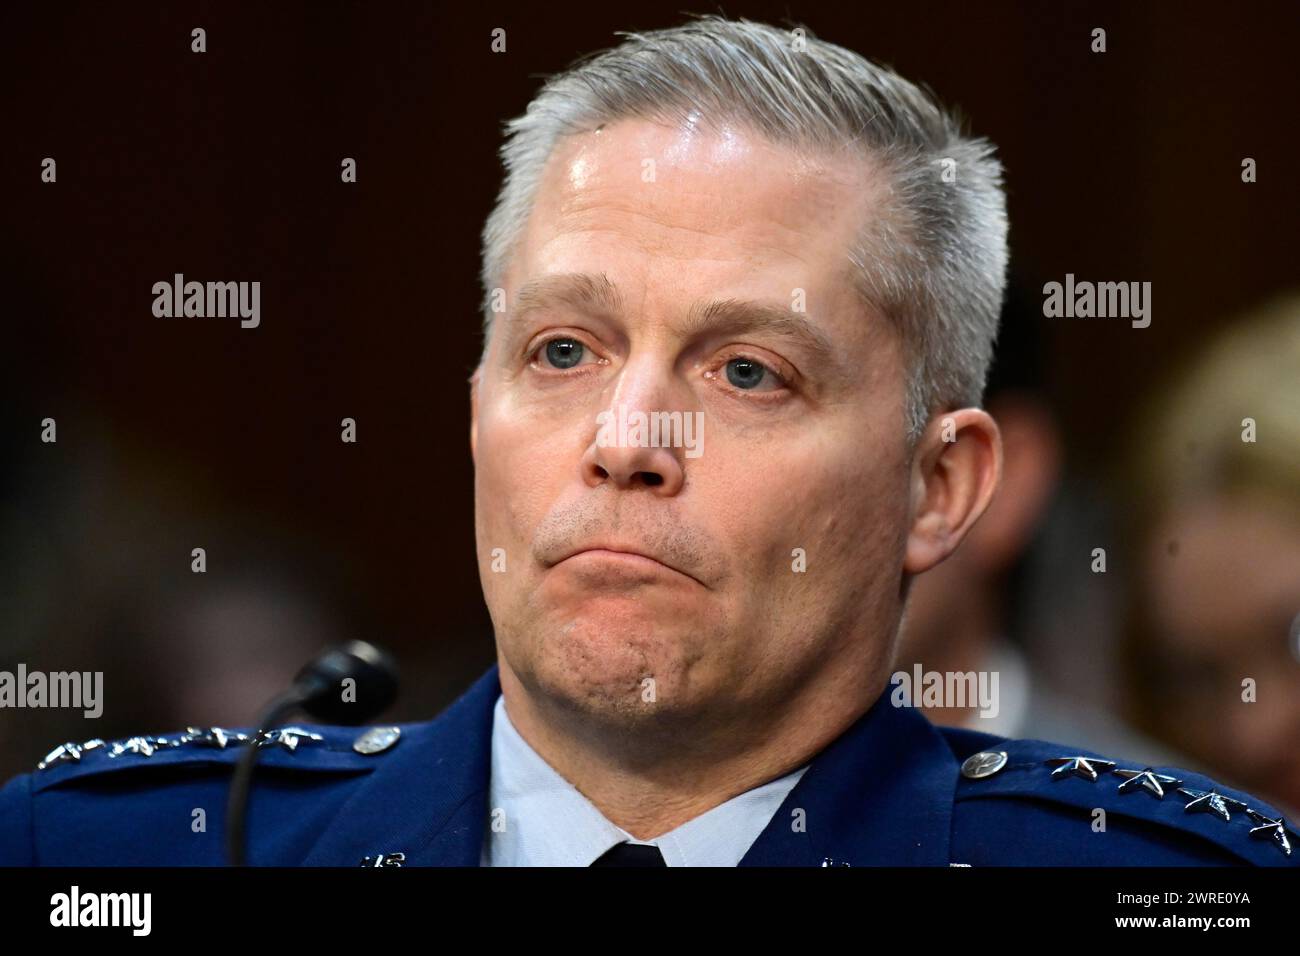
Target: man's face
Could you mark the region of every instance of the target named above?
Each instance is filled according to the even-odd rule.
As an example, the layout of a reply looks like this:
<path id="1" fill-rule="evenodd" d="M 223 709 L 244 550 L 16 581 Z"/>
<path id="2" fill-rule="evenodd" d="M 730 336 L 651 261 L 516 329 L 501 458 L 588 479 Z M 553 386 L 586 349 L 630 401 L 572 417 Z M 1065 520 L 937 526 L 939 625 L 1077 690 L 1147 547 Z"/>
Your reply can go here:
<path id="1" fill-rule="evenodd" d="M 878 179 L 860 160 L 804 158 L 738 129 L 727 134 L 627 120 L 563 140 L 548 164 L 523 241 L 506 277 L 506 299 L 474 386 L 475 507 L 479 569 L 503 664 L 531 691 L 624 727 L 652 718 L 777 714 L 801 688 L 834 687 L 862 699 L 871 680 L 883 683 L 899 613 L 902 564 L 910 517 L 902 352 L 884 318 L 863 306 L 854 292 L 846 252 L 871 213 Z M 679 412 L 703 423 L 695 448 L 618 444 L 621 414 Z M 608 279 L 611 302 L 589 301 Z M 615 415 L 602 442 L 600 413 Z"/>

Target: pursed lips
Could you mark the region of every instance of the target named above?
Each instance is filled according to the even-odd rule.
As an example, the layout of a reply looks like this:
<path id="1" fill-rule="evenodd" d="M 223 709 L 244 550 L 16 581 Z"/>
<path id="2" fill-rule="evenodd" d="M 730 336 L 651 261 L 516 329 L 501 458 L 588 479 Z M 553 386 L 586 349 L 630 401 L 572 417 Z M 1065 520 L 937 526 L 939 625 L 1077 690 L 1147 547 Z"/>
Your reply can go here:
<path id="1" fill-rule="evenodd" d="M 555 562 L 553 566 L 558 565 L 571 558 L 587 555 L 601 556 L 617 560 L 625 560 L 638 564 L 647 562 L 661 568 L 666 569 L 704 586 L 697 578 L 657 557 L 629 547 L 599 544 L 585 546 L 574 549 Z"/>

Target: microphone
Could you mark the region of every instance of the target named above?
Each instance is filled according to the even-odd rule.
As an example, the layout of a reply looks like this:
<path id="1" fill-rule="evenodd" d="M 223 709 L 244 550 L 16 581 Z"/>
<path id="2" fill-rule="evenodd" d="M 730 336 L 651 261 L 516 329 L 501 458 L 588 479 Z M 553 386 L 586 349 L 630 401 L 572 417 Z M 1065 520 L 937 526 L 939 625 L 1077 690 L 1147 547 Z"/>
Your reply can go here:
<path id="1" fill-rule="evenodd" d="M 252 777 L 266 731 L 283 721 L 292 712 L 300 710 L 324 723 L 355 725 L 369 721 L 389 707 L 397 697 L 398 679 L 396 666 L 392 656 L 374 644 L 355 640 L 323 652 L 300 670 L 290 687 L 267 704 L 257 722 L 257 731 L 237 763 L 228 794 L 226 821 L 226 855 L 230 866 L 245 866 L 245 842 L 246 812 Z M 343 693 L 343 680 L 353 680 L 348 694 Z"/>

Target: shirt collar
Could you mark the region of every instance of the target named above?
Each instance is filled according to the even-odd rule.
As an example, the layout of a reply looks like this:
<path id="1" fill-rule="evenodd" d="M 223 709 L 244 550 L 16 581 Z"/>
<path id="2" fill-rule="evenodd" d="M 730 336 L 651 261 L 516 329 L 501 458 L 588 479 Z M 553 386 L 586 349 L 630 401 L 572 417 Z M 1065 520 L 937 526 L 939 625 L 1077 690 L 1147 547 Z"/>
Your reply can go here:
<path id="1" fill-rule="evenodd" d="M 523 739 L 508 717 L 503 696 L 498 696 L 493 713 L 488 815 L 481 863 L 493 866 L 588 866 L 613 846 L 622 842 L 657 845 L 668 866 L 736 866 L 806 771 L 808 765 L 737 796 L 651 840 L 638 840 L 609 820 L 590 801 L 556 771 Z"/>

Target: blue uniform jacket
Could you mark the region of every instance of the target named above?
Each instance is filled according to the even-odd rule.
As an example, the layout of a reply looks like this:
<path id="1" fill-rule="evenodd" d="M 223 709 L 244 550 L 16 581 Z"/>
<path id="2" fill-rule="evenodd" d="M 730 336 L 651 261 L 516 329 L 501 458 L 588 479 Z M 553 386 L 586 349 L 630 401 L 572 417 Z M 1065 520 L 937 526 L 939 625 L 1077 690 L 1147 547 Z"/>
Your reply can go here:
<path id="1" fill-rule="evenodd" d="M 980 732 L 936 727 L 919 710 L 892 706 L 888 692 L 819 755 L 742 860 L 741 866 L 928 865 L 1298 865 L 1295 834 L 1274 808 L 1195 773 L 1128 763 L 1051 742 L 1003 739 Z M 487 823 L 492 710 L 500 688 L 495 664 L 443 713 L 431 721 L 400 725 L 400 736 L 378 731 L 359 744 L 364 729 L 306 725 L 265 738 L 248 811 L 249 864 L 288 866 L 478 866 Z M 65 745 L 51 753 L 43 768 L 11 779 L 0 792 L 0 865 L 223 865 L 222 823 L 231 769 L 245 746 L 229 731 L 191 729 L 187 734 Z"/>

